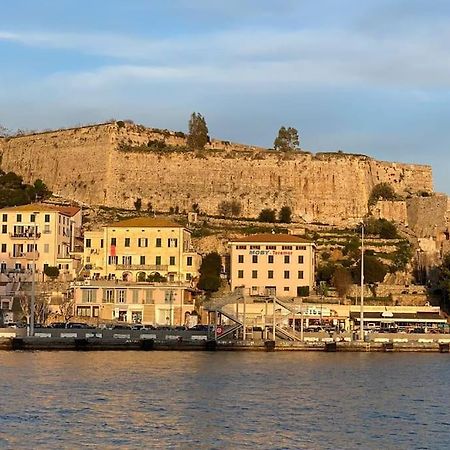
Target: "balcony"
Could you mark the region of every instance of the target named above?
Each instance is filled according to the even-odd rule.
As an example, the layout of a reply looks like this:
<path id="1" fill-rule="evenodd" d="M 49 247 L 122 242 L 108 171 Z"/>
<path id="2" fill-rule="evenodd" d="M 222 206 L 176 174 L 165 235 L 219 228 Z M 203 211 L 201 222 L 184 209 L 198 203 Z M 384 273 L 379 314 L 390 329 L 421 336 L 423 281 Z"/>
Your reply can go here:
<path id="1" fill-rule="evenodd" d="M 116 266 L 116 270 L 133 270 L 154 271 L 167 271 L 169 266 L 167 265 L 149 265 L 127 264 L 117 264 Z"/>
<path id="2" fill-rule="evenodd" d="M 38 259 L 39 257 L 39 252 L 34 252 L 30 251 L 32 252 L 21 252 L 15 253 L 13 254 L 13 258 L 20 259 L 24 259 L 29 260 Z"/>
<path id="3" fill-rule="evenodd" d="M 32 232 L 26 232 L 20 233 L 12 232 L 14 233 L 9 233 L 9 237 L 12 239 L 34 239 L 34 233 Z M 35 237 L 37 239 L 41 237 L 41 233 L 37 232 Z"/>

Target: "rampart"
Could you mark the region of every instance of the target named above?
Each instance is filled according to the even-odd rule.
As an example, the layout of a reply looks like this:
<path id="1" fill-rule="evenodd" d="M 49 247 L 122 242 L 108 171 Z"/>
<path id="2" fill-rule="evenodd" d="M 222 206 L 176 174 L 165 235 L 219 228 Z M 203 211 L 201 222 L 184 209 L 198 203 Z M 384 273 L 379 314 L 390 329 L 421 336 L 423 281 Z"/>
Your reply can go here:
<path id="1" fill-rule="evenodd" d="M 139 197 L 145 210 L 150 203 L 154 210 L 167 211 L 171 208 L 188 211 L 197 203 L 200 210 L 213 215 L 218 214 L 218 206 L 222 201 L 236 199 L 242 206 L 241 216 L 256 217 L 263 208 L 279 209 L 285 205 L 290 206 L 296 218 L 301 220 L 337 224 L 352 223 L 366 214 L 369 195 L 373 186 L 381 182 L 389 182 L 399 195 L 423 191 L 433 192 L 431 166 L 395 163 L 378 161 L 366 156 L 341 153 L 318 153 L 298 152 L 294 154 L 284 154 L 260 148 L 213 140 L 202 153 L 185 150 L 185 139 L 181 133 L 150 129 L 135 125 L 114 122 L 105 124 L 35 134 L 0 140 L 3 170 L 17 172 L 28 182 L 40 178 L 57 194 L 88 204 L 134 208 L 134 201 Z M 174 148 L 157 150 L 145 148 L 149 142 L 157 141 Z"/>

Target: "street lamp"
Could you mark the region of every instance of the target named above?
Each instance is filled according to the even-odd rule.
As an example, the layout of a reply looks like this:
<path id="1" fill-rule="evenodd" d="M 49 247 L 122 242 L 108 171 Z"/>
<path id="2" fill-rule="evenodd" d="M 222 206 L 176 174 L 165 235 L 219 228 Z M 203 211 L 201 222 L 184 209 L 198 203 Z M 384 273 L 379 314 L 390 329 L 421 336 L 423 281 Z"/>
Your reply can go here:
<path id="1" fill-rule="evenodd" d="M 361 276 L 360 311 L 360 340 L 363 341 L 364 339 L 364 309 L 363 311 L 364 305 L 364 221 L 361 224 Z"/>
<path id="2" fill-rule="evenodd" d="M 34 336 L 35 316 L 34 318 L 35 312 L 35 294 L 36 296 L 35 287 L 36 261 L 36 241 L 37 227 L 36 220 L 38 213 L 36 211 L 32 213 L 34 217 L 33 228 L 33 242 L 32 265 L 32 288 L 31 293 L 30 316 L 30 336 Z"/>

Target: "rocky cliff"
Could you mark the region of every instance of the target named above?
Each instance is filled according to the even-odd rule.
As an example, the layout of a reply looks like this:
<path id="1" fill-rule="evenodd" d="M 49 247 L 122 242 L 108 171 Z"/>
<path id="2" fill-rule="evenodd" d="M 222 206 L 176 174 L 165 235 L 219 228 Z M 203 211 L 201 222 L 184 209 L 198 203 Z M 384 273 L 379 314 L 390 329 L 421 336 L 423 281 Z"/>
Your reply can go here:
<path id="1" fill-rule="evenodd" d="M 200 210 L 213 215 L 218 213 L 218 206 L 221 201 L 234 199 L 241 203 L 243 217 L 256 217 L 263 208 L 280 208 L 285 205 L 290 206 L 296 218 L 300 220 L 339 224 L 352 223 L 366 214 L 369 195 L 373 186 L 381 182 L 389 182 L 400 196 L 422 191 L 433 192 L 431 166 L 376 161 L 368 156 L 339 153 L 326 153 L 314 154 L 303 152 L 288 154 L 216 140 L 212 141 L 202 153 L 186 151 L 184 134 L 146 128 L 121 122 L 113 122 L 106 124 L 40 133 L 0 140 L 1 166 L 4 171 L 14 171 L 30 182 L 40 177 L 56 193 L 75 200 L 94 205 L 134 207 L 134 201 L 140 197 L 144 210 L 150 203 L 155 210 L 165 211 L 171 208 L 188 211 L 197 203 Z M 155 142 L 160 147 L 155 150 Z"/>

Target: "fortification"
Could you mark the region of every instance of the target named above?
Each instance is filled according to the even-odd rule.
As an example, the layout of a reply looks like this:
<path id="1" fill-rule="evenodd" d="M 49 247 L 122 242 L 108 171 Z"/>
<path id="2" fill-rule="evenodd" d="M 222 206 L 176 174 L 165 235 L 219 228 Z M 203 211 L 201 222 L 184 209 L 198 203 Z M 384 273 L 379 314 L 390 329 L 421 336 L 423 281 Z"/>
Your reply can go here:
<path id="1" fill-rule="evenodd" d="M 263 208 L 279 208 L 289 205 L 298 219 L 335 224 L 352 223 L 366 214 L 368 198 L 374 185 L 381 182 L 389 182 L 400 196 L 421 191 L 433 192 L 431 167 L 427 166 L 377 161 L 367 156 L 338 153 L 323 153 L 314 155 L 306 152 L 287 154 L 215 140 L 202 153 L 187 151 L 183 134 L 118 122 L 35 134 L 1 140 L 2 170 L 18 172 L 28 182 L 40 178 L 57 194 L 88 204 L 132 208 L 136 199 L 140 197 L 144 210 L 150 203 L 154 210 L 167 211 L 171 208 L 189 211 L 193 204 L 198 204 L 199 209 L 209 214 L 218 214 L 218 206 L 221 201 L 235 199 L 242 204 L 241 216 L 256 217 Z"/>

